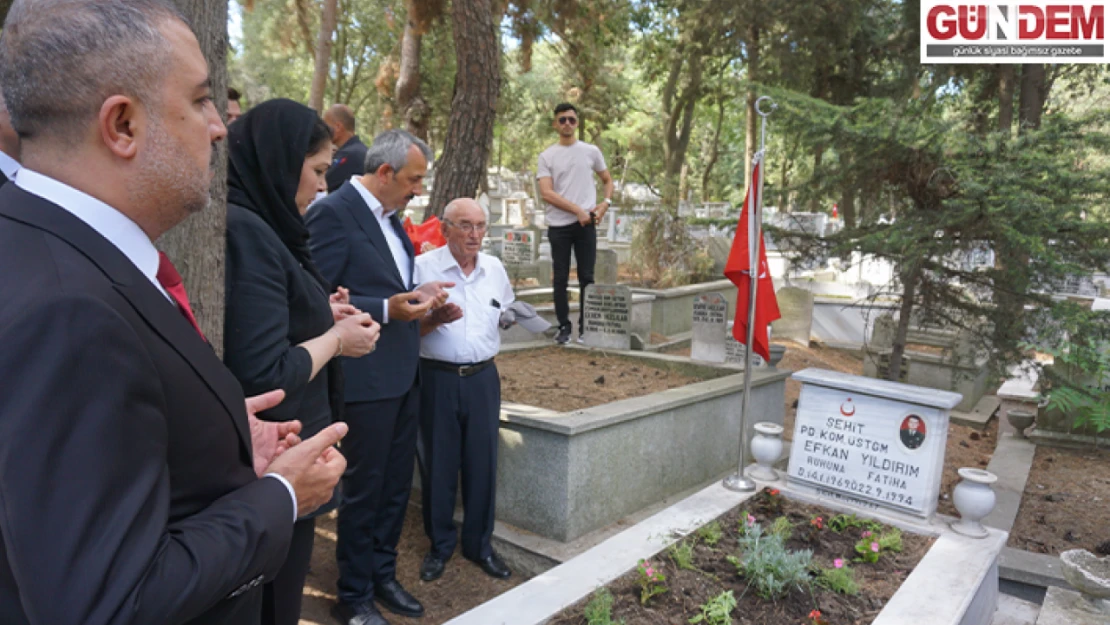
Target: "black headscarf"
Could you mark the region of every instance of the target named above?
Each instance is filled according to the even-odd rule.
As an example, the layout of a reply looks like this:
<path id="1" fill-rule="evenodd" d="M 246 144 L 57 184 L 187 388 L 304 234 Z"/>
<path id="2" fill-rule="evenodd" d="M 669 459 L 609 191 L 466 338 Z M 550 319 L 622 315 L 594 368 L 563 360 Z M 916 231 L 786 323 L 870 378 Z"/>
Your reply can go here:
<path id="1" fill-rule="evenodd" d="M 308 243 L 309 233 L 295 201 L 303 166 L 310 147 L 310 137 L 319 117 L 315 111 L 304 105 L 287 99 L 276 99 L 265 102 L 250 110 L 229 127 L 228 138 L 229 147 L 228 202 L 248 209 L 257 214 L 270 226 L 301 265 L 318 280 L 326 292 L 331 292 L 331 287 L 316 268 L 312 260 Z"/>
<path id="2" fill-rule="evenodd" d="M 256 106 L 229 126 L 228 203 L 240 206 L 257 214 L 271 227 L 302 267 L 317 280 L 326 294 L 333 288 L 317 269 L 312 259 L 308 242 L 309 232 L 296 205 L 296 196 L 304 163 L 309 151 L 312 132 L 319 119 L 315 110 L 288 99 L 274 99 Z M 329 400 L 333 416 L 337 421 L 343 416 L 342 385 L 342 370 L 337 359 L 332 359 L 327 365 Z"/>

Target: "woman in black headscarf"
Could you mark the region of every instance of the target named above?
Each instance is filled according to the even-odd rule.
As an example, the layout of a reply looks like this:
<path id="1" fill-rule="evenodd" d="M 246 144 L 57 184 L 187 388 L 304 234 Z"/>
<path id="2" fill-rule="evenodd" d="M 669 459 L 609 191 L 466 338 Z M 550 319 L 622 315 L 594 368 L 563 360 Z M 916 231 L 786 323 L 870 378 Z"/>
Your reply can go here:
<path id="1" fill-rule="evenodd" d="M 228 217 L 226 275 L 225 363 L 239 380 L 248 396 L 279 388 L 285 390 L 285 401 L 258 417 L 274 421 L 300 420 L 302 439 L 310 437 L 341 417 L 342 399 L 337 356 L 359 357 L 373 350 L 380 327 L 368 316 L 350 305 L 344 288 L 329 298 L 331 287 L 317 271 L 310 255 L 303 214 L 318 192 L 326 188 L 324 175 L 332 159 L 331 131 L 311 108 L 289 100 L 272 100 L 255 107 L 229 128 Z M 267 625 L 295 625 L 299 619 L 303 587 L 312 551 L 315 516 L 336 507 L 336 500 L 297 520 L 287 560 L 275 580 L 266 586 L 262 622 Z"/>

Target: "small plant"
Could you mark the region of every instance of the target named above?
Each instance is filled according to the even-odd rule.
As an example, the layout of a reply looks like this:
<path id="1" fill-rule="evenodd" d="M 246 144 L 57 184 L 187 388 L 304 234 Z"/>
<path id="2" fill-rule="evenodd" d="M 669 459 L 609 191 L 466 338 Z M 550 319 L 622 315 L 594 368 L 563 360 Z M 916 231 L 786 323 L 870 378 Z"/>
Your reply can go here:
<path id="1" fill-rule="evenodd" d="M 780 490 L 771 488 L 766 488 L 764 491 L 769 510 L 774 514 L 777 515 L 781 513 L 783 502 Z"/>
<path id="2" fill-rule="evenodd" d="M 668 550 L 668 555 L 679 569 L 686 570 L 696 570 L 694 563 L 694 554 L 695 540 L 687 540 L 674 543 Z"/>
<path id="3" fill-rule="evenodd" d="M 601 588 L 596 591 L 591 599 L 584 608 L 584 616 L 587 621 L 587 625 L 624 625 L 624 620 L 616 621 L 612 621 L 612 610 L 614 598 L 611 592 L 605 588 Z"/>
<path id="4" fill-rule="evenodd" d="M 854 578 L 854 572 L 843 560 L 838 558 L 834 562 L 833 568 L 820 568 L 816 579 L 814 583 L 833 592 L 848 595 L 857 595 L 860 591 L 859 587 Z"/>
<path id="5" fill-rule="evenodd" d="M 860 528 L 872 531 L 877 531 L 881 530 L 881 524 L 875 521 L 868 519 L 860 519 L 854 514 L 839 514 L 829 519 L 827 525 L 829 529 L 839 534 L 847 529 Z"/>
<path id="6" fill-rule="evenodd" d="M 878 541 L 881 550 L 890 551 L 901 552 L 903 548 L 902 535 L 901 531 L 895 527 L 879 536 Z"/>
<path id="7" fill-rule="evenodd" d="M 824 519 L 820 516 L 816 516 L 810 519 L 810 526 L 816 529 L 816 530 L 820 530 L 824 529 Z"/>
<path id="8" fill-rule="evenodd" d="M 701 613 L 687 621 L 692 624 L 695 624 L 704 622 L 708 625 L 732 625 L 733 623 L 731 616 L 732 611 L 737 607 L 738 603 L 731 590 L 722 593 L 711 599 L 701 606 Z"/>
<path id="9" fill-rule="evenodd" d="M 757 519 L 746 510 L 741 510 L 738 523 L 738 529 L 741 536 L 746 535 L 751 528 L 757 524 Z"/>
<path id="10" fill-rule="evenodd" d="M 868 563 L 877 563 L 880 558 L 880 552 L 881 548 L 876 536 L 875 538 L 871 531 L 865 531 L 855 546 L 855 551 L 861 555 L 856 560 Z"/>
<path id="11" fill-rule="evenodd" d="M 764 535 L 760 524 L 754 524 L 740 540 L 742 559 L 731 555 L 727 558 L 756 590 L 757 595 L 765 599 L 776 599 L 786 595 L 792 587 L 804 588 L 810 581 L 808 569 L 812 560 L 812 551 L 806 550 L 795 552 L 787 550 L 781 537 L 773 534 Z"/>
<path id="12" fill-rule="evenodd" d="M 809 625 L 828 625 L 828 621 L 823 618 L 820 610 L 814 609 L 808 615 Z"/>
<path id="13" fill-rule="evenodd" d="M 723 529 L 718 521 L 714 521 L 699 529 L 696 535 L 703 543 L 710 547 L 716 546 L 723 536 Z"/>
<path id="14" fill-rule="evenodd" d="M 791 538 L 793 531 L 793 526 L 789 519 L 784 516 L 780 516 L 773 521 L 769 531 L 770 534 L 781 538 L 785 542 Z"/>
<path id="15" fill-rule="evenodd" d="M 646 605 L 651 598 L 657 595 L 665 593 L 668 589 L 665 583 L 666 578 L 662 571 L 645 560 L 641 560 L 638 565 L 637 571 L 638 575 L 638 580 L 641 590 L 641 605 Z"/>

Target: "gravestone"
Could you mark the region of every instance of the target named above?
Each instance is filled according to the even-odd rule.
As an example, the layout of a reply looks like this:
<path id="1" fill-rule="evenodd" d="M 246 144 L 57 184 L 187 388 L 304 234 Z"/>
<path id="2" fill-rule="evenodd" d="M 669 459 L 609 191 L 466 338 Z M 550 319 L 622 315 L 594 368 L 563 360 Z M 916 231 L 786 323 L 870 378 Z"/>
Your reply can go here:
<path id="1" fill-rule="evenodd" d="M 813 322 L 814 297 L 811 291 L 795 287 L 783 287 L 776 293 L 781 318 L 771 323 L 776 337 L 790 340 L 804 346 L 808 346 Z"/>
<path id="2" fill-rule="evenodd" d="M 929 519 L 935 513 L 941 482 L 949 420 L 949 411 L 961 401 L 961 394 L 818 369 L 810 368 L 793 374 L 802 384 L 795 420 L 795 428 L 789 463 L 788 481 L 801 491 L 821 497 L 831 498 L 872 510 L 882 507 L 914 517 Z"/>
<path id="3" fill-rule="evenodd" d="M 594 277 L 594 282 L 601 284 L 616 284 L 618 281 L 618 260 L 616 251 L 605 249 L 596 249 L 596 255 Z"/>
<path id="4" fill-rule="evenodd" d="M 720 292 L 711 292 L 696 296 L 693 303 L 691 358 L 709 362 L 726 362 L 726 335 L 728 331 L 728 303 Z"/>
<path id="5" fill-rule="evenodd" d="M 734 365 L 745 366 L 746 346 L 742 343 L 736 340 L 733 335 L 733 322 L 729 321 L 727 325 L 725 343 L 725 363 Z M 765 362 L 761 355 L 757 353 L 752 353 L 752 368 L 764 366 Z"/>
<path id="6" fill-rule="evenodd" d="M 536 262 L 537 246 L 537 238 L 536 233 L 530 230 L 510 230 L 503 233 L 502 248 L 502 261 L 508 265 L 515 265 L 530 264 Z"/>
<path id="7" fill-rule="evenodd" d="M 630 319 L 632 295 L 629 287 L 622 285 L 590 284 L 586 289 L 584 307 L 584 325 L 583 340 L 586 345 L 600 348 L 629 350 L 631 346 L 631 324 Z"/>

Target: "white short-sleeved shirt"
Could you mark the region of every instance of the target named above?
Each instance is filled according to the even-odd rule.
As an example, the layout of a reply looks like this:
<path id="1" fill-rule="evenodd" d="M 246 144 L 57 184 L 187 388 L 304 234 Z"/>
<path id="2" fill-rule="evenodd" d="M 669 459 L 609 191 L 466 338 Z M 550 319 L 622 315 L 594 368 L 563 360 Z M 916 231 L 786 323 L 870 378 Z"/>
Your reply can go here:
<path id="1" fill-rule="evenodd" d="M 596 204 L 596 185 L 593 174 L 606 171 L 607 167 L 600 149 L 593 145 L 582 141 L 576 141 L 573 145 L 566 146 L 556 143 L 541 153 L 538 160 L 537 179 L 548 177 L 552 178 L 554 191 L 569 201 L 587 211 L 591 210 Z M 565 226 L 577 223 L 575 215 L 546 203 L 546 223 L 550 226 Z"/>
<path id="2" fill-rule="evenodd" d="M 515 299 L 510 281 L 500 259 L 480 252 L 473 272 L 466 277 L 447 245 L 417 256 L 415 266 L 415 282 L 421 284 L 433 281 L 454 282 L 455 286 L 446 290 L 450 294 L 447 302 L 457 304 L 463 310 L 463 317 L 452 323 L 442 325 L 421 338 L 420 357 L 458 364 L 478 363 L 494 357 L 500 349 L 499 319 L 501 314 Z"/>

